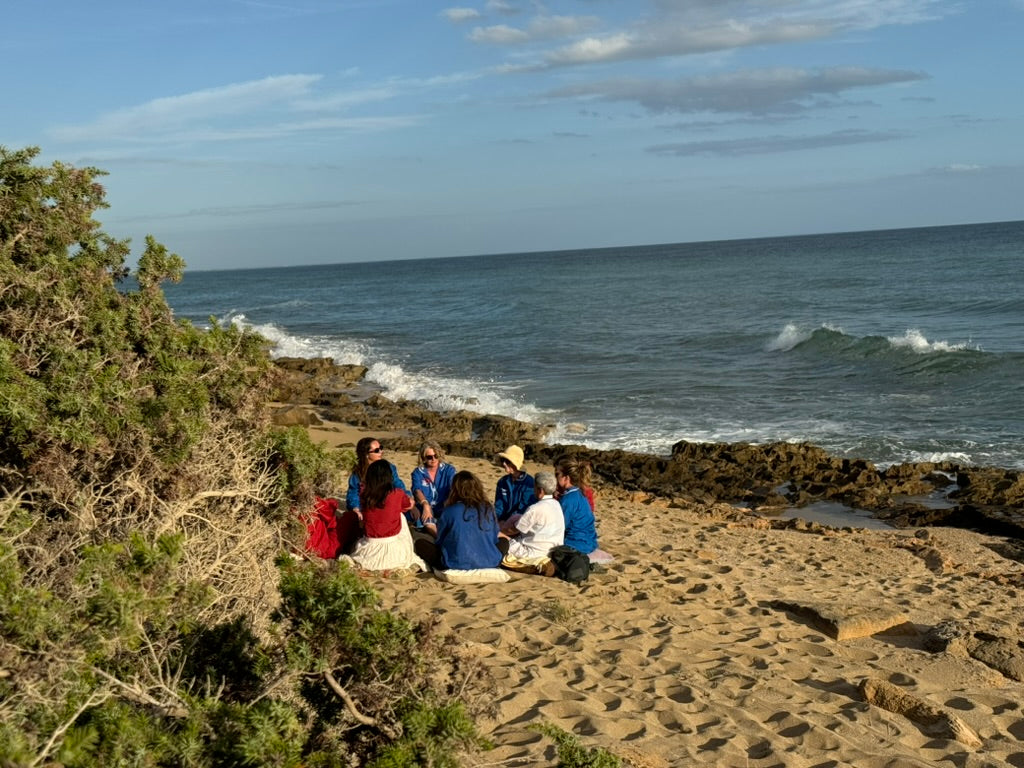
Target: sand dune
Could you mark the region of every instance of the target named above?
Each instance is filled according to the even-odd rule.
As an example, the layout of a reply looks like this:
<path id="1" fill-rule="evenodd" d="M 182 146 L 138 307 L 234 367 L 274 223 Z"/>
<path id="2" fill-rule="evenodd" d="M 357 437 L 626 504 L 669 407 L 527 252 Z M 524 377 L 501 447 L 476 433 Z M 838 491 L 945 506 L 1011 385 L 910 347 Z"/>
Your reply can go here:
<path id="1" fill-rule="evenodd" d="M 741 767 L 780 766 L 1024 766 L 1024 685 L 967 654 L 924 650 L 924 634 L 942 620 L 957 619 L 972 631 L 1004 639 L 1003 652 L 1020 654 L 1022 566 L 993 551 L 999 540 L 956 529 L 870 531 L 850 529 L 772 530 L 761 521 L 704 509 L 680 509 L 611 488 L 597 488 L 600 546 L 617 557 L 580 587 L 542 576 L 515 575 L 509 584 L 452 585 L 425 574 L 369 575 L 387 605 L 418 619 L 433 613 L 468 645 L 498 681 L 497 718 L 482 723 L 497 747 L 480 758 L 480 764 L 554 765 L 556 755 L 550 742 L 526 726 L 547 720 L 580 736 L 587 745 L 605 745 L 636 767 L 712 765 Z M 920 723 L 866 702 L 858 686 L 866 677 L 887 681 L 926 704 L 956 716 L 980 737 L 980 748 L 936 736 Z M 784 606 L 817 606 L 839 617 L 902 615 L 906 620 L 884 632 L 840 640 L 813 618 Z M 485 462 L 452 458 L 457 467 L 477 472 L 492 489 L 500 471 Z M 407 478 L 415 461 L 410 454 L 387 455 Z"/>

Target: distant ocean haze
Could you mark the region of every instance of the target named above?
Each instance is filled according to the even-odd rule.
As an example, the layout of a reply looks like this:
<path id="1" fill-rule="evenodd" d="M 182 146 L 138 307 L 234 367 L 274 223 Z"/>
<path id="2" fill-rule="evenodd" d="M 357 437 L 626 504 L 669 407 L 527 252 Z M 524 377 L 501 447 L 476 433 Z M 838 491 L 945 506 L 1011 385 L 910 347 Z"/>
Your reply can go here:
<path id="1" fill-rule="evenodd" d="M 275 342 L 275 356 L 330 356 L 340 363 L 361 363 L 388 397 L 418 400 L 437 409 L 465 408 L 557 425 L 550 441 L 665 454 L 676 441 L 811 441 L 840 456 L 861 457 L 880 463 L 950 459 L 966 464 L 1024 468 L 1024 222 L 732 241 L 389 262 L 187 273 L 182 283 L 165 287 L 176 314 L 202 324 L 211 316 L 253 327 Z"/>

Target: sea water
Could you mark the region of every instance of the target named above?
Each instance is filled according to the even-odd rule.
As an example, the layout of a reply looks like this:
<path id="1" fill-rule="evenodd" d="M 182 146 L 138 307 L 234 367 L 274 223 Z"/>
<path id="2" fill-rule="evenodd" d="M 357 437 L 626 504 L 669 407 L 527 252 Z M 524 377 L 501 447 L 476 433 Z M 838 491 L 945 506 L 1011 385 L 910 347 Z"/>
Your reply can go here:
<path id="1" fill-rule="evenodd" d="M 948 459 L 967 465 L 1024 468 L 1024 222 L 713 242 L 419 260 L 410 252 L 406 260 L 225 271 L 187 271 L 182 283 L 165 287 L 177 316 L 202 324 L 211 317 L 255 328 L 274 343 L 274 356 L 324 356 L 369 367 L 367 378 L 389 397 L 413 399 L 438 410 L 464 408 L 555 426 L 549 441 L 666 454 L 676 441 L 810 441 L 839 456 L 865 458 L 880 464 Z M 309 253 L 297 249 L 281 257 L 298 263 L 354 257 L 340 243 L 337 254 Z"/>

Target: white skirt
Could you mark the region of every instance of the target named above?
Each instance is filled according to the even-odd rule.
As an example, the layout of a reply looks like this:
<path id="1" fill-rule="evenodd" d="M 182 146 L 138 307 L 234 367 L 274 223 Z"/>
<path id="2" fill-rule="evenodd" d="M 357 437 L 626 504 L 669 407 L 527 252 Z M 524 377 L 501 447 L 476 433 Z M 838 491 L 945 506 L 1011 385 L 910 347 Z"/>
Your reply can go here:
<path id="1" fill-rule="evenodd" d="M 413 542 L 404 513 L 401 517 L 401 531 L 394 536 L 383 538 L 360 538 L 356 544 L 351 555 L 340 556 L 338 560 L 349 561 L 359 568 L 372 571 L 408 569 L 418 569 L 424 571 L 429 571 L 427 564 L 414 552 Z"/>

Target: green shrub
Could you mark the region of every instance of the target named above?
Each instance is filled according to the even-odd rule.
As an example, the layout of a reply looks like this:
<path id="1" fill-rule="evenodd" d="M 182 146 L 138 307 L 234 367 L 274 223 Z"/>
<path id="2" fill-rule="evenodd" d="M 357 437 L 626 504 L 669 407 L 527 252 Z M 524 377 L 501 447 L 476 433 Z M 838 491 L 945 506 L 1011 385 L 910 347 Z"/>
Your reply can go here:
<path id="1" fill-rule="evenodd" d="M 93 766 L 456 766 L 461 752 L 485 746 L 472 722 L 480 707 L 461 699 L 487 683 L 472 666 L 461 664 L 451 643 L 430 625 L 417 625 L 380 609 L 376 595 L 346 567 L 281 559 L 275 572 L 271 559 L 302 534 L 291 511 L 334 489 L 355 457 L 312 444 L 305 430 L 270 430 L 266 416 L 269 362 L 263 338 L 215 320 L 206 331 L 175 319 L 160 290 L 161 281 L 180 279 L 185 262 L 149 237 L 139 261 L 135 289 L 126 287 L 128 242 L 104 234 L 92 215 L 106 205 L 97 169 L 31 165 L 39 150 L 0 149 L 0 764 L 7 768 L 38 765 Z"/>
<path id="2" fill-rule="evenodd" d="M 620 758 L 602 747 L 587 748 L 583 746 L 578 737 L 549 723 L 528 726 L 532 729 L 555 741 L 558 757 L 558 768 L 621 768 L 622 762 Z"/>
<path id="3" fill-rule="evenodd" d="M 345 452 L 329 451 L 323 443 L 315 444 L 306 429 L 297 426 L 288 428 L 272 428 L 268 433 L 269 453 L 277 471 L 278 487 L 282 499 L 288 500 L 301 508 L 310 508 L 314 495 L 327 496 L 335 495 L 340 487 L 343 474 L 354 466 L 354 453 L 351 457 Z"/>

